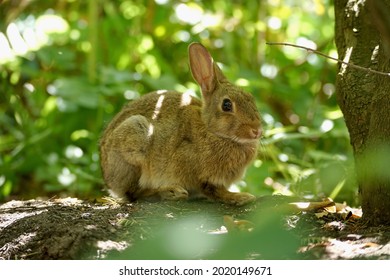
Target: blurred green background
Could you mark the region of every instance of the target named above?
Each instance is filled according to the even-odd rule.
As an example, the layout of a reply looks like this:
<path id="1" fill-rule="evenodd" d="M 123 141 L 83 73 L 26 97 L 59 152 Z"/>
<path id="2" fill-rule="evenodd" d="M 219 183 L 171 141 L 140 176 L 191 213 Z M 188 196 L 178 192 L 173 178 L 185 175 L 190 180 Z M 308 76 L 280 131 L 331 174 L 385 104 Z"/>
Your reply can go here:
<path id="1" fill-rule="evenodd" d="M 329 197 L 357 205 L 353 176 L 353 163 L 348 133 L 336 101 L 334 85 L 337 67 L 336 63 L 315 54 L 291 47 L 267 46 L 265 42 L 288 42 L 306 46 L 335 57 L 333 1 L 327 0 L 287 1 L 275 0 L 215 1 L 125 0 L 93 0 L 87 1 L 65 0 L 5 1 L 0 6 L 0 202 L 16 198 L 75 196 L 82 198 L 94 198 L 105 194 L 99 166 L 98 141 L 104 127 L 126 102 L 157 88 L 200 93 L 188 69 L 187 46 L 197 40 L 207 47 L 216 61 L 220 62 L 224 72 L 229 79 L 254 95 L 263 118 L 265 132 L 258 158 L 248 170 L 245 179 L 235 187 L 258 195 L 283 194 L 310 197 Z"/>

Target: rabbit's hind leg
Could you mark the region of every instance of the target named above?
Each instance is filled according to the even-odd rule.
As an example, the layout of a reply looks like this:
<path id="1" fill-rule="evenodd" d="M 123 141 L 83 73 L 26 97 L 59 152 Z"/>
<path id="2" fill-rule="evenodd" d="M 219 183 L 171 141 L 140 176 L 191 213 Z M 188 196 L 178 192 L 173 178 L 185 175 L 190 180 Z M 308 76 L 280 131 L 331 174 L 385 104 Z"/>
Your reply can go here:
<path id="1" fill-rule="evenodd" d="M 137 198 L 144 200 L 151 201 L 168 200 L 173 201 L 184 200 L 188 199 L 188 192 L 183 188 L 179 186 L 174 185 L 174 186 L 165 187 L 153 188 L 148 188 L 140 189 L 136 194 Z"/>
<path id="2" fill-rule="evenodd" d="M 183 200 L 188 199 L 188 194 L 187 190 L 186 190 L 180 186 L 178 186 L 174 185 L 174 186 L 159 188 L 158 192 L 161 199 L 164 200 Z"/>
<path id="3" fill-rule="evenodd" d="M 145 156 L 149 142 L 149 122 L 144 116 L 138 115 L 133 115 L 126 119 L 117 127 L 113 130 L 110 136 L 104 145 L 104 159 L 102 166 L 104 178 L 113 195 L 121 198 L 126 197 L 131 201 L 136 200 L 140 189 L 139 180 L 142 174 L 142 166 L 145 161 Z"/>
<path id="4" fill-rule="evenodd" d="M 202 186 L 202 193 L 207 197 L 213 200 L 232 205 L 236 205 L 239 206 L 244 205 L 253 201 L 257 198 L 252 194 L 243 192 L 244 193 L 237 193 L 229 192 L 224 186 L 220 186 L 208 183 L 204 183 Z"/>
<path id="5" fill-rule="evenodd" d="M 123 161 L 121 165 L 117 165 L 115 169 L 111 170 L 110 177 L 106 179 L 107 184 L 110 189 L 109 191 L 112 196 L 121 199 L 125 201 L 127 200 L 132 201 L 136 200 L 137 198 L 136 194 L 139 188 L 139 180 L 141 172 L 139 167 L 129 164 Z"/>
<path id="6" fill-rule="evenodd" d="M 142 165 L 144 161 L 146 152 L 149 144 L 151 124 L 149 122 L 144 116 L 140 115 L 133 115 L 125 120 L 114 130 L 110 139 L 114 139 L 112 143 L 114 149 L 118 149 L 127 162 L 131 164 L 135 164 Z"/>

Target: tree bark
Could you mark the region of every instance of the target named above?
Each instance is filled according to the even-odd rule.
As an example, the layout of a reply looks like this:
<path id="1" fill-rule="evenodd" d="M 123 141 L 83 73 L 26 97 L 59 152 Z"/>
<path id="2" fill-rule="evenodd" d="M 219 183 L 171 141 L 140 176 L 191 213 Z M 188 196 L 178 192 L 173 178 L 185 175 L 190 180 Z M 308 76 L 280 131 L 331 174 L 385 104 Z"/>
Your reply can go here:
<path id="1" fill-rule="evenodd" d="M 370 225 L 390 224 L 390 75 L 383 75 L 359 70 L 340 64 L 336 81 L 337 101 L 344 115 L 354 153 L 359 190 L 363 212 L 363 219 Z M 337 0 L 335 4 L 336 23 L 335 28 L 335 39 L 339 57 L 346 62 L 383 72 L 390 73 L 389 38 L 389 26 L 387 20 L 390 16 L 390 0 Z"/>

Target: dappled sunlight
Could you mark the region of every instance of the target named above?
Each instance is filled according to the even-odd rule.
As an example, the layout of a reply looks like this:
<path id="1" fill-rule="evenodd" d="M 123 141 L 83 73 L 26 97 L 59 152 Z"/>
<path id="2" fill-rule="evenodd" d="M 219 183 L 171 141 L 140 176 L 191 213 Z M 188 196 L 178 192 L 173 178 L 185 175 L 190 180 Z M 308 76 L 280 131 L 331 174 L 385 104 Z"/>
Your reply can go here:
<path id="1" fill-rule="evenodd" d="M 6 33 L 12 49 L 15 55 L 23 55 L 27 53 L 28 49 L 28 47 L 26 43 L 22 37 L 16 25 L 17 24 L 12 23 L 8 25 Z"/>
<path id="2" fill-rule="evenodd" d="M 147 137 L 149 138 L 153 135 L 154 131 L 154 127 L 153 124 L 150 123 L 148 129 Z"/>
<path id="3" fill-rule="evenodd" d="M 339 75 L 343 76 L 345 73 L 347 69 L 348 65 L 346 63 L 349 63 L 350 59 L 353 49 L 353 47 L 351 46 L 347 48 L 344 56 L 343 62 L 345 62 L 345 63 L 341 64 L 340 68 Z"/>
<path id="4" fill-rule="evenodd" d="M 315 50 L 317 49 L 317 44 L 313 41 L 305 37 L 298 37 L 296 41 L 296 44 L 301 46 Z"/>
<path id="5" fill-rule="evenodd" d="M 260 70 L 261 74 L 265 77 L 270 79 L 274 79 L 277 76 L 278 72 L 278 68 L 277 66 L 265 63 L 261 66 Z"/>
<path id="6" fill-rule="evenodd" d="M 372 52 L 371 59 L 372 62 L 375 63 L 376 63 L 377 58 L 379 50 L 379 45 L 375 46 L 375 47 Z"/>
<path id="7" fill-rule="evenodd" d="M 48 210 L 44 209 L 43 210 L 39 210 L 27 212 L 21 212 L 23 213 L 16 212 L 7 214 L 7 213 L 2 215 L 1 224 L 0 230 L 9 226 L 10 226 L 18 221 L 27 217 L 38 215 Z M 3 210 L 11 209 L 20 206 L 15 203 L 9 202 L 11 203 L 0 205 L 0 209 Z"/>
<path id="8" fill-rule="evenodd" d="M 287 162 L 289 160 L 289 156 L 287 154 L 283 153 L 282 153 L 278 155 L 278 159 L 282 162 Z"/>
<path id="9" fill-rule="evenodd" d="M 332 97 L 335 92 L 335 85 L 331 83 L 328 83 L 324 84 L 322 89 L 323 89 L 324 94 L 329 98 Z"/>
<path id="10" fill-rule="evenodd" d="M 292 196 L 293 194 L 293 193 L 290 189 L 291 186 L 289 184 L 285 185 L 284 185 L 280 182 L 276 181 L 272 178 L 270 177 L 266 177 L 263 183 L 264 183 L 264 185 L 269 187 L 272 189 L 272 193 L 273 195 L 277 195 Z"/>
<path id="11" fill-rule="evenodd" d="M 190 105 L 192 100 L 192 97 L 190 93 L 186 92 L 181 95 L 181 101 L 180 105 L 181 107 Z"/>
<path id="12" fill-rule="evenodd" d="M 274 16 L 271 16 L 267 19 L 267 23 L 268 27 L 274 30 L 277 30 L 281 28 L 282 26 L 282 20 L 278 17 Z"/>
<path id="13" fill-rule="evenodd" d="M 13 52 L 9 44 L 9 42 L 6 36 L 1 32 L 0 33 L 0 63 L 4 63 L 4 62 L 12 60 L 13 56 Z"/>
<path id="14" fill-rule="evenodd" d="M 126 99 L 128 100 L 132 100 L 136 99 L 140 97 L 140 94 L 137 92 L 133 90 L 125 90 L 124 94 L 123 94 Z"/>
<path id="15" fill-rule="evenodd" d="M 248 79 L 240 78 L 236 80 L 235 83 L 238 86 L 242 87 L 246 87 L 250 86 L 250 81 Z"/>
<path id="16" fill-rule="evenodd" d="M 178 19 L 182 21 L 193 25 L 198 23 L 202 20 L 203 14 L 203 9 L 195 3 L 191 3 L 187 4 L 181 3 L 182 4 L 178 4 L 175 8 L 176 15 Z"/>
<path id="17" fill-rule="evenodd" d="M 21 249 L 25 247 L 36 238 L 37 234 L 37 232 L 27 232 L 29 233 L 24 233 L 20 235 L 13 240 L 11 242 L 16 245 L 12 246 L 7 247 L 9 248 L 4 247 L 0 247 L 0 252 L 4 252 L 5 251 L 10 250 L 11 252 L 16 250 Z M 2 259 L 0 258 L 0 260 L 4 260 Z"/>
<path id="18" fill-rule="evenodd" d="M 163 93 L 157 93 L 162 95 L 159 96 L 159 97 L 157 102 L 152 116 L 152 120 L 158 119 L 157 118 L 160 113 L 163 103 L 165 96 Z"/>
<path id="19" fill-rule="evenodd" d="M 57 15 L 51 14 L 41 15 L 36 18 L 32 16 L 23 21 L 23 20 L 12 22 L 6 27 L 6 35 L 0 31 L 0 64 L 6 63 L 14 60 L 18 56 L 24 56 L 31 51 L 36 51 L 42 47 L 51 44 L 50 35 L 57 34 L 63 34 L 69 31 L 69 25 L 64 19 Z"/>
<path id="20" fill-rule="evenodd" d="M 97 256 L 95 256 L 99 259 L 106 258 L 108 253 L 111 251 L 114 251 L 119 252 L 123 251 L 131 245 L 126 241 L 118 241 L 108 240 L 102 241 L 104 240 L 100 240 L 96 242 L 97 252 Z"/>
<path id="21" fill-rule="evenodd" d="M 70 168 L 64 167 L 61 172 L 61 173 L 58 174 L 57 177 L 59 183 L 64 186 L 68 186 L 75 182 L 76 178 L 76 175 L 72 173 L 69 169 Z"/>
<path id="22" fill-rule="evenodd" d="M 168 92 L 166 91 L 168 90 L 157 90 L 156 92 L 157 94 L 162 95 Z"/>
<path id="23" fill-rule="evenodd" d="M 75 159 L 80 158 L 82 157 L 84 153 L 82 149 L 81 148 L 74 145 L 70 145 L 66 147 L 65 152 L 66 157 L 70 159 Z"/>
<path id="24" fill-rule="evenodd" d="M 154 111 L 153 110 L 152 120 L 156 120 L 158 117 L 160 113 L 163 103 L 165 96 L 164 94 L 168 91 L 164 90 L 158 90 L 157 93 L 158 94 L 160 95 L 156 103 Z M 149 138 L 153 135 L 154 131 L 154 125 L 151 123 L 149 123 L 147 137 Z"/>
<path id="25" fill-rule="evenodd" d="M 40 16 L 39 16 L 36 21 L 36 25 L 37 33 L 52 34 L 60 34 L 68 32 L 70 27 L 66 20 L 61 17 L 61 16 L 53 14 L 45 14 Z"/>
<path id="26" fill-rule="evenodd" d="M 326 119 L 322 122 L 322 123 L 320 127 L 320 131 L 324 132 L 325 133 L 331 131 L 334 127 L 334 122 L 332 120 Z"/>
<path id="27" fill-rule="evenodd" d="M 187 3 L 182 3 L 175 6 L 175 15 L 178 20 L 183 23 L 190 25 L 193 33 L 198 33 L 205 37 L 209 37 L 209 30 L 220 27 L 226 19 L 224 17 L 223 13 L 217 12 L 211 12 L 205 9 L 197 3 L 193 2 Z M 175 34 L 176 39 L 180 41 L 186 42 L 190 40 L 190 33 L 186 31 L 180 31 Z M 221 45 L 222 48 L 223 43 L 222 41 L 215 41 L 215 45 Z M 225 27 L 227 28 L 227 24 Z"/>

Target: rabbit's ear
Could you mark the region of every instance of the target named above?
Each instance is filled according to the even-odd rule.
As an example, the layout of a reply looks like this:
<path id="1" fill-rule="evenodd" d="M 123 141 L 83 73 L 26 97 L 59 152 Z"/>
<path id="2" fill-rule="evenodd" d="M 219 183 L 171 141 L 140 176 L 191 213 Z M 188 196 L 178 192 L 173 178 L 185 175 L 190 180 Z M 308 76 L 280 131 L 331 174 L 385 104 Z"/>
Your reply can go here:
<path id="1" fill-rule="evenodd" d="M 201 88 L 203 96 L 206 97 L 214 90 L 218 81 L 216 75 L 216 71 L 220 70 L 218 69 L 214 69 L 214 64 L 213 59 L 205 47 L 199 43 L 192 43 L 189 47 L 189 61 L 192 74 L 194 78 Z M 216 68 L 219 67 L 215 65 Z"/>

